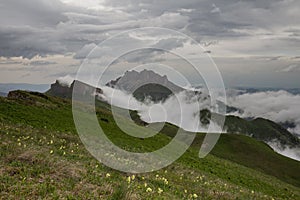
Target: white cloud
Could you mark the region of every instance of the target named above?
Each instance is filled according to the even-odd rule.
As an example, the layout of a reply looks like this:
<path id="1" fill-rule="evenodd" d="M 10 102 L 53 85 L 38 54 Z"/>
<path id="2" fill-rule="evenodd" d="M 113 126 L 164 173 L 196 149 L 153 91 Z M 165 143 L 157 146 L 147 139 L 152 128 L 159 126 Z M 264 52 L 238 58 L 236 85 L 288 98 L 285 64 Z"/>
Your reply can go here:
<path id="1" fill-rule="evenodd" d="M 269 119 L 274 121 L 283 123 L 286 122 L 295 123 L 296 127 L 293 131 L 300 131 L 300 114 L 299 116 L 300 110 L 300 95 L 294 95 L 286 91 L 280 90 L 282 91 L 272 91 L 252 93 L 247 93 L 227 98 L 228 104 L 241 109 L 245 111 L 242 114 L 238 113 L 231 113 L 238 115 L 242 117 L 261 117 Z M 299 134 L 300 132 L 296 132 Z"/>
<path id="2" fill-rule="evenodd" d="M 296 148 L 282 147 L 278 142 L 274 141 L 273 142 L 269 142 L 268 145 L 270 145 L 274 150 L 275 151 L 280 154 L 293 159 L 296 160 L 300 161 L 300 148 Z"/>
<path id="3" fill-rule="evenodd" d="M 149 123 L 160 122 L 168 122 L 176 125 L 188 131 L 197 132 L 207 132 L 208 127 L 204 126 L 199 122 L 200 118 L 200 110 L 207 108 L 209 108 L 210 103 L 208 98 L 205 100 L 199 100 L 200 96 L 194 95 L 194 93 L 186 91 L 178 93 L 174 96 L 169 97 L 165 102 L 154 103 L 149 100 L 146 101 L 146 103 L 142 103 L 136 100 L 132 95 L 117 89 L 113 89 L 109 87 L 100 87 L 103 91 L 103 95 L 101 97 L 111 104 L 120 107 L 138 111 L 141 119 Z M 211 132 L 222 130 L 217 124 L 211 122 Z"/>
<path id="4" fill-rule="evenodd" d="M 68 75 L 67 75 L 66 76 L 58 78 L 57 80 L 61 85 L 70 87 L 74 80 L 74 78 L 72 76 Z"/>
<path id="5" fill-rule="evenodd" d="M 149 1 L 145 0 L 122 0 L 89 0 L 85 1 L 75 0 L 55 0 L 51 1 L 41 0 L 11 0 L 0 6 L 0 57 L 22 57 L 29 60 L 36 56 L 63 55 L 69 54 L 76 55 L 80 58 L 84 57 L 84 50 L 88 51 L 88 44 L 97 44 L 111 36 L 124 30 L 148 26 L 157 26 L 174 29 L 187 34 L 200 42 L 207 41 L 220 41 L 216 44 L 209 46 L 208 52 L 212 52 L 212 56 L 225 57 L 229 59 L 235 57 L 251 58 L 251 56 L 283 56 L 290 57 L 299 55 L 300 34 L 299 17 L 300 19 L 299 1 L 292 1 L 270 0 L 256 1 L 216 0 L 213 4 L 208 0 L 199 1 L 195 0 L 182 1 L 166 0 L 162 2 L 158 0 Z M 255 68 L 261 68 L 268 65 L 268 63 L 262 63 L 258 66 L 254 58 L 248 66 L 238 60 L 233 63 L 229 60 L 223 59 L 222 65 L 234 65 L 234 73 L 239 74 L 241 68 L 251 70 Z M 289 79 L 290 84 L 297 85 L 298 77 L 285 77 L 281 84 L 286 84 L 286 80 Z M 288 66 L 295 63 L 287 63 L 281 66 Z M 271 75 L 275 74 L 271 66 Z M 285 73 L 284 77 L 293 73 Z M 280 66 L 278 60 L 276 66 Z M 123 45 L 130 45 L 129 42 Z M 273 80 L 278 80 L 276 76 Z"/>
<path id="6" fill-rule="evenodd" d="M 188 9 L 182 8 L 177 11 L 181 12 L 190 13 L 196 10 L 194 9 Z"/>
<path id="7" fill-rule="evenodd" d="M 104 0 L 83 0 L 85 1 L 79 0 L 60 0 L 64 3 L 69 4 L 75 6 L 91 9 L 98 10 L 110 10 L 110 9 L 105 7 L 102 5 L 103 1 Z"/>

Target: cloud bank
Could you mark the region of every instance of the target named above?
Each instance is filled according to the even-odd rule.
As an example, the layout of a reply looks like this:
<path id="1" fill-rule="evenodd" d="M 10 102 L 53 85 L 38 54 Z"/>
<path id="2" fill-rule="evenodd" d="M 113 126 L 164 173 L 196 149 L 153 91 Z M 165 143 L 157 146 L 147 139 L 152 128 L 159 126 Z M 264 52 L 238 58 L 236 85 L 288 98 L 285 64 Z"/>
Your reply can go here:
<path id="1" fill-rule="evenodd" d="M 168 28 L 184 33 L 193 38 L 207 48 L 204 52 L 211 54 L 222 71 L 224 78 L 228 86 L 245 85 L 255 85 L 273 86 L 282 85 L 294 87 L 299 84 L 299 59 L 291 59 L 300 56 L 300 27 L 299 23 L 300 13 L 300 1 L 294 0 L 265 0 L 257 1 L 217 0 L 213 1 L 207 0 L 193 0 L 181 1 L 167 0 L 163 1 L 129 0 L 120 1 L 112 0 L 54 0 L 50 1 L 42 0 L 12 0 L 0 3 L 0 63 L 2 58 L 19 58 L 22 63 L 0 67 L 16 69 L 23 67 L 16 75 L 7 70 L 1 72 L 0 79 L 6 82 L 46 82 L 50 83 L 55 75 L 60 76 L 67 74 L 74 74 L 74 63 L 78 66 L 93 47 L 114 35 L 126 30 L 149 26 Z M 43 70 L 34 73 L 23 65 L 24 61 L 42 57 L 46 59 L 57 55 L 65 57 L 57 62 L 57 66 L 53 65 L 51 70 Z M 172 49 L 179 48 L 185 45 L 185 41 L 175 41 L 169 38 L 154 38 L 160 48 Z M 128 38 L 121 41 L 123 46 L 128 46 L 136 42 L 147 42 L 149 38 L 142 37 Z M 142 54 L 140 59 L 132 58 L 126 61 L 137 65 L 146 60 Z M 159 54 L 149 52 L 154 61 L 162 62 Z M 167 59 L 165 63 L 176 65 L 177 61 Z M 62 72 L 54 67 L 62 66 L 68 68 Z M 44 63 L 36 63 L 38 67 L 45 68 Z M 32 76 L 23 77 L 27 74 Z"/>
<path id="2" fill-rule="evenodd" d="M 272 142 L 268 142 L 268 145 L 272 147 L 274 150 L 275 151 L 280 154 L 293 159 L 296 160 L 300 161 L 300 148 L 296 148 L 282 147 L 278 142 L 274 141 Z"/>
<path id="3" fill-rule="evenodd" d="M 208 0 L 200 1 L 195 0 L 179 1 L 167 0 L 163 2 L 157 0 L 151 1 L 139 0 L 135 1 L 129 0 L 120 1 L 110 0 L 81 1 L 77 0 L 54 0 L 50 1 L 42 0 L 11 0 L 0 4 L 0 23 L 1 27 L 0 34 L 0 56 L 8 57 L 21 56 L 27 58 L 31 58 L 37 55 L 44 56 L 50 54 L 76 53 L 80 48 L 92 43 L 99 43 L 113 34 L 121 31 L 139 27 L 150 26 L 162 27 L 174 29 L 185 33 L 200 41 L 208 39 L 224 40 L 229 43 L 240 40 L 244 45 L 230 45 L 228 50 L 236 53 L 249 52 L 248 46 L 257 53 L 266 51 L 283 49 L 290 52 L 298 52 L 300 29 L 298 19 L 300 18 L 299 1 L 264 0 L 260 1 L 241 1 L 231 0 L 227 1 L 217 0 L 212 3 Z M 252 39 L 263 39 L 266 43 L 257 42 L 253 43 Z"/>
<path id="4" fill-rule="evenodd" d="M 229 105 L 242 109 L 245 112 L 241 113 L 231 113 L 229 114 L 237 115 L 244 118 L 253 117 L 261 117 L 266 118 L 279 123 L 284 123 L 288 122 L 296 125 L 295 127 L 289 128 L 289 132 L 290 131 L 294 133 L 300 134 L 300 95 L 295 95 L 283 90 L 278 91 L 271 91 L 251 93 L 247 93 L 233 96 L 229 96 L 228 101 L 227 99 Z"/>
<path id="5" fill-rule="evenodd" d="M 143 103 L 135 99 L 132 95 L 120 90 L 115 89 L 108 87 L 100 87 L 103 91 L 103 95 L 100 95 L 100 97 L 115 106 L 132 110 L 137 110 L 142 120 L 149 123 L 160 122 L 168 122 L 178 126 L 182 128 L 187 131 L 196 132 L 208 132 L 208 127 L 200 123 L 200 110 L 210 108 L 210 100 L 207 98 L 202 98 L 206 95 L 195 95 L 194 92 L 188 91 L 184 91 L 171 96 L 164 102 L 154 103 L 149 100 Z M 212 129 L 210 131 L 215 132 L 223 129 L 218 125 L 212 122 L 210 122 Z"/>

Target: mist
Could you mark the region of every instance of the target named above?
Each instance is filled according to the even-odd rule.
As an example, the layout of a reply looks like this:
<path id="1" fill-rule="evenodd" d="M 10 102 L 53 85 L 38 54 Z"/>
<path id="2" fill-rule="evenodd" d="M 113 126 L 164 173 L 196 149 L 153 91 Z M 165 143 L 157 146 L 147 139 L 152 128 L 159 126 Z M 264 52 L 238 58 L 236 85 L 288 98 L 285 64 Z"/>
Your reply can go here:
<path id="1" fill-rule="evenodd" d="M 227 101 L 229 105 L 243 110 L 243 113 L 238 112 L 228 113 L 231 115 L 236 115 L 245 118 L 252 117 L 250 118 L 262 117 L 274 121 L 278 123 L 284 123 L 288 122 L 294 124 L 295 126 L 288 129 L 291 132 L 295 134 L 300 134 L 300 95 L 292 94 L 286 91 L 281 90 L 279 91 L 271 91 L 251 93 L 239 94 L 233 95 L 228 97 Z"/>
<path id="2" fill-rule="evenodd" d="M 296 160 L 300 161 L 300 148 L 297 148 L 283 147 L 279 142 L 273 141 L 266 143 L 273 148 L 273 150 L 280 154 L 293 159 Z"/>
<path id="3" fill-rule="evenodd" d="M 101 87 L 103 91 L 103 94 L 99 94 L 102 99 L 103 99 L 112 105 L 132 110 L 137 110 L 142 120 L 148 123 L 161 122 L 168 122 L 173 124 L 187 131 L 196 132 L 208 132 L 208 127 L 205 125 L 200 123 L 200 111 L 204 109 L 210 109 L 210 102 L 209 98 L 203 98 L 208 96 L 201 94 L 195 95 L 194 91 L 183 91 L 171 96 L 163 102 L 159 102 L 155 103 L 149 99 L 143 102 L 136 100 L 132 95 L 120 90 L 107 87 Z M 211 121 L 210 124 L 211 128 L 210 132 L 219 132 L 223 128 Z"/>
<path id="4" fill-rule="evenodd" d="M 251 93 L 232 93 L 227 99 L 228 104 L 235 107 L 243 110 L 243 112 L 239 112 L 229 113 L 231 115 L 236 115 L 243 118 L 247 118 L 249 117 L 253 118 L 262 117 L 274 121 L 278 123 L 291 123 L 295 125 L 295 127 L 288 128 L 288 132 L 289 131 L 299 137 L 300 133 L 300 95 L 290 93 L 286 91 L 281 90 L 279 91 L 271 91 Z M 276 152 L 280 154 L 296 160 L 300 161 L 300 148 L 292 148 L 287 146 L 283 146 L 275 141 L 271 141 L 267 144 L 272 147 Z"/>

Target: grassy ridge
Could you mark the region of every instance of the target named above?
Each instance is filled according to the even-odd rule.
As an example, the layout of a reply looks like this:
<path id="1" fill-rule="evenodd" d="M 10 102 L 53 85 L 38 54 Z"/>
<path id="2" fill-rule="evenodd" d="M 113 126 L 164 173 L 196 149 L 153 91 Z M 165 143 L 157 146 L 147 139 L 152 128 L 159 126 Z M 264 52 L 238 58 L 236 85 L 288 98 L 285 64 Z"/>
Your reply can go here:
<path id="1" fill-rule="evenodd" d="M 279 125 L 269 120 L 261 118 L 257 118 L 253 120 L 248 121 L 243 119 L 236 116 L 227 116 L 225 121 L 225 125 L 227 129 L 228 132 L 235 133 L 240 133 L 248 135 L 250 135 L 255 138 L 259 140 L 266 141 L 271 141 L 275 139 L 283 145 L 288 145 L 293 147 L 298 146 L 300 145 L 300 140 L 295 136 Z"/>
<path id="2" fill-rule="evenodd" d="M 297 172 L 300 168 L 298 162 L 283 157 L 275 153 L 266 145 L 246 136 L 234 135 L 223 135 L 213 151 L 213 154 L 203 159 L 198 158 L 198 152 L 203 135 L 199 135 L 190 149 L 175 163 L 165 169 L 153 173 L 137 175 L 129 183 L 128 176 L 132 178 L 130 174 L 124 174 L 110 169 L 98 163 L 85 149 L 76 134 L 72 118 L 70 101 L 52 97 L 39 96 L 35 94 L 23 93 L 30 100 L 8 100 L 4 98 L 0 99 L 1 170 L 0 174 L 1 184 L 0 195 L 7 199 L 11 199 L 20 196 L 25 198 L 36 197 L 55 199 L 59 199 L 63 197 L 85 199 L 101 198 L 106 199 L 138 199 L 142 198 L 149 199 L 190 199 L 193 194 L 206 199 L 281 199 L 295 199 L 300 198 L 299 179 Z M 135 139 L 125 134 L 117 128 L 107 106 L 99 104 L 97 112 L 101 126 L 108 131 L 108 137 L 119 146 L 127 150 L 141 152 L 159 148 L 169 142 L 177 127 L 168 125 L 161 131 L 165 134 L 159 134 L 154 137 L 145 140 Z M 283 176 L 278 176 L 282 181 L 265 174 L 267 169 L 257 166 L 268 157 L 273 156 L 270 163 L 275 173 Z M 261 155 L 250 153 L 254 150 Z M 253 149 L 243 152 L 253 145 Z M 278 161 L 286 166 L 277 165 Z M 284 173 L 282 168 L 291 173 Z M 151 188 L 151 191 L 146 192 L 147 188 Z M 159 187 L 162 191 L 159 195 Z M 296 186 L 285 183 L 288 182 Z"/>

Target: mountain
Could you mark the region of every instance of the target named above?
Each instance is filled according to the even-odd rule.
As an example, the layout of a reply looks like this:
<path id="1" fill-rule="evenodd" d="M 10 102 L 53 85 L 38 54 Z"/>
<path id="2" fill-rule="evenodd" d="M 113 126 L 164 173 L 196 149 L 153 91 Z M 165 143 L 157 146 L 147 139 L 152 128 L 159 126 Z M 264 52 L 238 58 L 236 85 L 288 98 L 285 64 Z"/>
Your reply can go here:
<path id="1" fill-rule="evenodd" d="M 151 70 L 146 70 L 146 69 L 140 72 L 134 71 L 128 71 L 122 76 L 118 78 L 107 83 L 106 86 L 126 91 L 132 93 L 135 98 L 143 102 L 147 98 L 149 98 L 155 102 L 162 101 L 166 100 L 168 97 L 174 93 L 177 93 L 184 90 L 184 89 L 180 87 L 169 81 L 166 75 L 162 76 L 156 73 Z"/>
<path id="2" fill-rule="evenodd" d="M 229 133 L 245 134 L 246 135 L 267 143 L 272 142 L 276 142 L 280 144 L 282 149 L 286 147 L 293 148 L 300 148 L 300 142 L 298 138 L 280 125 L 270 120 L 260 118 L 247 120 L 236 116 L 226 116 L 225 125 L 225 129 Z M 142 82 L 144 78 L 149 81 L 150 78 L 155 78 L 176 89 L 177 86 L 166 80 L 169 80 L 151 71 L 145 70 L 139 73 L 134 71 L 124 73 L 124 78 L 119 78 L 115 81 L 108 82 L 107 86 L 118 88 L 128 89 L 138 87 L 134 80 L 140 83 Z M 98 93 L 102 94 L 104 92 L 99 88 L 95 88 L 89 85 L 79 81 L 75 81 L 69 86 L 62 84 L 57 80 L 45 94 L 65 98 L 71 98 L 74 84 L 77 83 L 82 92 L 91 95 Z M 135 90 L 134 96 L 138 99 L 142 101 L 149 96 L 153 100 L 159 101 L 164 100 L 170 95 L 172 95 L 171 91 L 164 87 L 156 84 L 147 84 Z M 201 110 L 199 119 L 202 124 L 208 124 L 210 119 L 211 114 L 209 110 Z M 203 93 L 199 92 L 194 92 L 193 95 L 199 96 L 199 101 Z M 240 111 L 233 107 L 227 107 L 230 111 L 235 110 Z M 101 104 L 101 100 L 96 100 L 96 104 Z M 144 122 L 139 122 L 139 124 L 148 124 Z M 177 88 L 177 92 L 183 89 Z M 138 78 L 142 74 L 143 78 Z M 220 102 L 218 103 L 222 104 L 224 103 Z"/>
<path id="3" fill-rule="evenodd" d="M 209 98 L 209 95 L 206 95 L 199 90 L 195 90 L 195 91 L 185 89 L 180 87 L 168 80 L 166 75 L 162 76 L 158 74 L 151 70 L 144 70 L 140 72 L 132 70 L 134 71 L 127 71 L 123 76 L 119 77 L 115 80 L 113 80 L 107 83 L 106 86 L 118 89 L 132 93 L 134 97 L 138 100 L 143 102 L 147 99 L 151 99 L 154 102 L 158 102 L 162 101 L 163 102 L 174 93 L 178 93 L 186 90 L 189 94 L 196 95 L 200 97 L 199 99 Z M 226 106 L 227 113 L 238 112 L 242 113 L 242 110 L 231 106 L 225 105 L 223 102 L 219 101 L 217 103 L 221 106 Z M 198 88 L 198 89 L 202 89 L 202 86 Z"/>
<path id="4" fill-rule="evenodd" d="M 79 89 L 78 92 L 83 94 L 84 96 L 85 94 L 92 95 L 98 93 L 102 94 L 103 92 L 100 88 L 96 88 L 80 81 L 76 80 L 74 80 L 70 86 L 63 84 L 58 81 L 52 84 L 51 85 L 50 89 L 46 92 L 46 94 L 63 98 L 67 98 L 71 99 L 72 97 L 73 90 L 75 83 L 78 89 Z"/>
<path id="5" fill-rule="evenodd" d="M 267 143 L 274 143 L 279 144 L 279 149 L 285 149 L 286 147 L 291 148 L 300 148 L 300 140 L 298 137 L 291 133 L 285 128 L 279 124 L 267 119 L 261 118 L 256 118 L 247 120 L 236 116 L 227 115 L 225 118 L 224 129 L 228 133 L 243 134 L 264 142 Z M 206 109 L 200 112 L 200 120 L 202 124 L 206 125 L 210 123 L 211 116 L 211 112 Z"/>
<path id="6" fill-rule="evenodd" d="M 259 140 L 266 142 L 266 143 L 271 142 L 277 142 L 283 147 L 281 148 L 288 147 L 293 148 L 300 147 L 300 140 L 286 129 L 280 125 L 270 120 L 262 118 L 258 118 L 249 120 L 246 120 L 236 116 L 226 116 L 225 125 L 225 129 L 230 133 L 245 134 Z"/>
<path id="7" fill-rule="evenodd" d="M 267 88 L 269 87 L 264 88 L 260 88 L 246 87 L 236 87 L 236 89 L 240 91 L 240 94 L 247 93 L 255 93 L 260 92 L 275 91 L 273 92 L 279 91 L 281 90 L 286 91 L 290 93 L 295 95 L 299 95 L 300 93 L 300 88 Z"/>
<path id="8" fill-rule="evenodd" d="M 5 199 L 16 199 L 20 196 L 26 199 L 41 199 L 48 198 L 61 199 L 65 198 L 74 199 L 182 199 L 192 199 L 194 194 L 203 199 L 300 199 L 300 162 L 282 156 L 273 151 L 269 146 L 250 137 L 238 134 L 226 134 L 222 135 L 212 152 L 202 160 L 198 158 L 199 148 L 203 141 L 204 134 L 199 133 L 191 147 L 181 158 L 169 166 L 156 172 L 135 175 L 116 171 L 109 168 L 98 162 L 85 148 L 77 134 L 72 116 L 72 105 L 70 100 L 34 92 L 14 91 L 9 94 L 10 98 L 0 98 L 0 156 L 1 171 L 0 175 L 1 183 L 0 196 Z M 108 104 L 104 104 L 96 106 L 97 116 L 100 124 L 110 140 L 122 149 L 134 152 L 151 152 L 168 144 L 176 133 L 178 127 L 168 124 L 156 135 L 150 138 L 140 139 L 126 134 L 118 128 Z M 158 195 L 159 188 L 164 191 Z"/>

